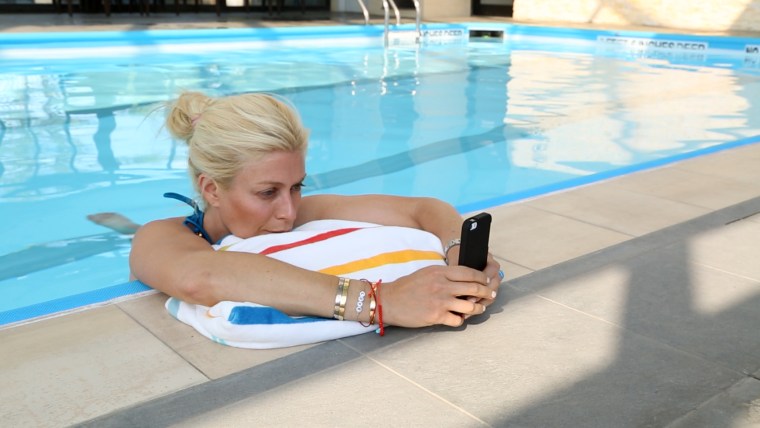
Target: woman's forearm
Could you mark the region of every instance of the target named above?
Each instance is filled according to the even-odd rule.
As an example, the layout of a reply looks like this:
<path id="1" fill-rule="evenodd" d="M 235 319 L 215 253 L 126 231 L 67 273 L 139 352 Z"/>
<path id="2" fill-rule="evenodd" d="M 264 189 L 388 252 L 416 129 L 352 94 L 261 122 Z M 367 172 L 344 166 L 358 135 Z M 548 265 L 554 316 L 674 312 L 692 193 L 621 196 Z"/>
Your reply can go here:
<path id="1" fill-rule="evenodd" d="M 134 237 L 132 251 L 130 255 L 130 267 L 134 276 L 148 285 L 165 293 L 187 302 L 211 306 L 221 301 L 247 301 L 275 307 L 293 315 L 332 316 L 331 302 L 334 298 L 337 285 L 337 277 L 302 269 L 263 255 L 235 252 L 215 251 L 202 239 L 192 234 L 178 221 L 171 219 L 151 223 L 142 227 Z"/>
<path id="2" fill-rule="evenodd" d="M 292 316 L 316 316 L 330 319 L 335 313 L 335 300 L 338 293 L 339 277 L 302 269 L 269 257 L 256 254 L 237 252 L 197 252 L 183 256 L 183 265 L 194 266 L 185 270 L 177 281 L 185 284 L 178 286 L 167 285 L 173 290 L 173 295 L 184 302 L 212 306 L 221 301 L 253 302 L 276 308 Z M 366 296 L 369 292 L 369 284 L 363 281 L 351 280 L 349 285 L 342 315 L 347 320 L 369 321 L 369 308 L 360 312 L 356 310 L 360 292 L 364 291 Z"/>
<path id="3" fill-rule="evenodd" d="M 337 281 L 337 277 L 302 269 L 266 256 L 239 252 L 219 252 L 217 253 L 200 253 L 192 255 L 187 258 L 196 268 L 191 271 L 194 278 L 187 278 L 192 283 L 186 289 L 191 302 L 211 306 L 221 301 L 231 301 L 252 302 L 277 308 L 291 315 L 309 315 L 327 317 L 333 316 L 331 302 L 334 298 Z"/>
<path id="4" fill-rule="evenodd" d="M 417 200 L 416 208 L 413 213 L 414 218 L 418 223 L 420 228 L 436 235 L 445 246 L 451 239 L 459 238 L 461 231 L 462 218 L 453 206 L 449 204 L 439 200 L 431 198 L 421 198 Z"/>

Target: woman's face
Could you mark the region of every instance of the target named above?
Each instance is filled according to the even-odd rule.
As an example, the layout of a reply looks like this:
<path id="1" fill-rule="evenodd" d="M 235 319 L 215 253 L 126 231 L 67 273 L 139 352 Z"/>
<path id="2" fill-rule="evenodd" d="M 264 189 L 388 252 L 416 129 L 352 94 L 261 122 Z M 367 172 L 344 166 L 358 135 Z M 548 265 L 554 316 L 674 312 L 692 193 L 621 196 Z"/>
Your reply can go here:
<path id="1" fill-rule="evenodd" d="M 216 208 L 222 236 L 231 233 L 238 237 L 245 238 L 262 234 L 292 231 L 301 198 L 301 190 L 305 176 L 304 154 L 297 152 L 273 152 L 259 159 L 248 162 L 234 178 L 228 189 L 218 189 L 218 197 L 213 205 Z"/>

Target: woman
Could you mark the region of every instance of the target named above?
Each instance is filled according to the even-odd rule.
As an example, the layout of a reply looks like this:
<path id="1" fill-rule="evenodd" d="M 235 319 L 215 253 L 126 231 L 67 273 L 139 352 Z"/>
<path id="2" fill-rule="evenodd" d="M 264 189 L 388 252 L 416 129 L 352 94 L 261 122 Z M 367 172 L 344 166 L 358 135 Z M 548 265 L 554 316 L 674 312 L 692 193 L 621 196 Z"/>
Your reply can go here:
<path id="1" fill-rule="evenodd" d="M 186 92 L 171 106 L 166 123 L 171 134 L 189 144 L 189 174 L 204 206 L 187 219 L 172 218 L 151 222 L 140 228 L 134 237 L 130 263 L 132 275 L 148 285 L 185 302 L 211 306 L 221 301 L 254 302 L 276 308 L 288 314 L 333 318 L 356 320 L 366 323 L 380 321 L 368 311 L 339 310 L 338 306 L 351 307 L 368 293 L 382 306 L 382 320 L 385 325 L 419 327 L 438 324 L 458 327 L 466 317 L 483 313 L 495 297 L 500 280 L 498 264 L 490 256 L 487 268 L 482 272 L 459 266 L 431 266 L 382 285 L 355 280 L 343 284 L 337 276 L 302 269 L 263 255 L 239 252 L 214 251 L 212 244 L 229 235 L 245 238 L 288 232 L 299 226 L 321 219 L 347 220 L 420 229 L 436 235 L 443 246 L 459 236 L 462 219 L 453 207 L 439 200 L 375 195 L 357 196 L 316 195 L 302 198 L 301 192 L 306 172 L 304 164 L 308 133 L 293 110 L 280 100 L 265 94 L 245 94 L 213 99 L 199 93 Z M 457 260 L 459 247 L 453 242 L 446 255 L 448 261 Z"/>

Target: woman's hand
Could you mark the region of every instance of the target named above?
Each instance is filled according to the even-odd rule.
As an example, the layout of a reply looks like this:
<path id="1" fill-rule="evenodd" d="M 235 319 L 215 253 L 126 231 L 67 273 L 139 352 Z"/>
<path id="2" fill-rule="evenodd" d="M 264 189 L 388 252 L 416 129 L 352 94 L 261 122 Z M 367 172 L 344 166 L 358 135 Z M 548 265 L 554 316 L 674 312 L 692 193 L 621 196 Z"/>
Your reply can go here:
<path id="1" fill-rule="evenodd" d="M 488 285 L 492 290 L 496 291 L 500 285 L 503 279 L 503 273 L 501 270 L 500 264 L 494 259 L 491 253 L 488 253 L 487 265 L 483 272 L 485 273 L 489 280 Z M 451 266 L 456 266 L 459 256 L 460 246 L 455 246 L 450 249 L 446 255 L 447 263 Z M 481 299 L 474 297 L 468 297 L 468 300 L 488 306 L 493 303 L 494 299 L 490 298 Z M 464 316 L 467 318 L 470 316 Z"/>
<path id="2" fill-rule="evenodd" d="M 380 302 L 383 307 L 383 320 L 385 324 L 414 328 L 440 324 L 455 327 L 460 326 L 466 317 L 483 313 L 487 305 L 494 301 L 499 280 L 490 281 L 486 273 L 460 266 L 431 266 L 399 279 L 391 283 L 383 284 L 380 295 Z M 493 272 L 498 279 L 498 264 L 491 259 L 485 272 Z M 459 296 L 470 296 L 478 300 L 460 299 Z"/>
<path id="3" fill-rule="evenodd" d="M 488 287 L 495 292 L 499 287 L 503 279 L 503 273 L 501 270 L 500 265 L 489 252 L 487 265 L 484 272 L 488 278 Z M 495 294 L 493 298 L 484 298 L 478 299 L 475 297 L 468 297 L 467 299 L 472 302 L 480 303 L 487 307 L 491 305 L 494 302 Z M 463 318 L 470 318 L 467 315 Z"/>

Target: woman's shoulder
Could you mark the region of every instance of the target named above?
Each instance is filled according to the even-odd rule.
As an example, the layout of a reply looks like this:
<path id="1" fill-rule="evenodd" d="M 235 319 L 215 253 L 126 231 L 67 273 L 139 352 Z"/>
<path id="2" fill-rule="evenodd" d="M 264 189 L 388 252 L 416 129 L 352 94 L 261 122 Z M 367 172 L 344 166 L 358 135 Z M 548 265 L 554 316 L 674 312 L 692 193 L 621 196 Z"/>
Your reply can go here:
<path id="1" fill-rule="evenodd" d="M 160 219 L 153 220 L 144 224 L 142 228 L 150 227 L 151 228 L 173 228 L 178 226 L 182 226 L 184 221 L 185 217 L 172 217 L 168 218 Z"/>
<path id="2" fill-rule="evenodd" d="M 173 218 L 157 219 L 146 223 L 139 228 L 135 234 L 135 239 L 146 238 L 152 238 L 161 239 L 167 236 L 174 236 L 181 232 L 189 231 L 189 229 L 183 225 L 184 217 L 171 217 Z"/>

